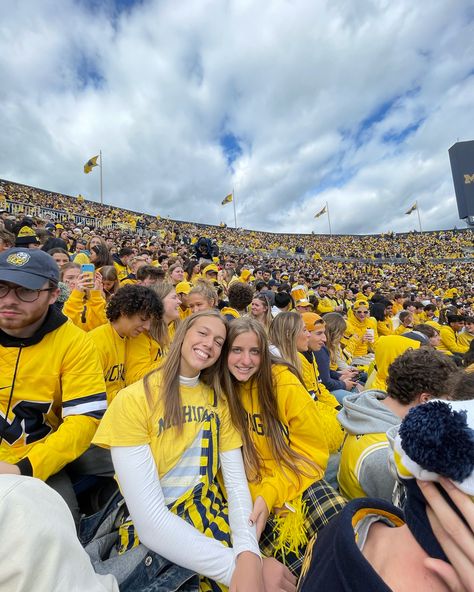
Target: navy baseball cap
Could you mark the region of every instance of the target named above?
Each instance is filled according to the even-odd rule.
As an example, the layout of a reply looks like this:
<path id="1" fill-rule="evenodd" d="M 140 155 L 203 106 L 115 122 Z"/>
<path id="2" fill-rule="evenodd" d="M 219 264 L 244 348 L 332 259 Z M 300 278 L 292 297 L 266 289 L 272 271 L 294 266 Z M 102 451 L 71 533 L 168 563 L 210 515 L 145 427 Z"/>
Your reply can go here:
<path id="1" fill-rule="evenodd" d="M 12 248 L 0 253 L 0 281 L 10 282 L 32 290 L 41 289 L 47 280 L 57 284 L 59 280 L 59 268 L 53 257 L 43 251 L 35 249 Z"/>

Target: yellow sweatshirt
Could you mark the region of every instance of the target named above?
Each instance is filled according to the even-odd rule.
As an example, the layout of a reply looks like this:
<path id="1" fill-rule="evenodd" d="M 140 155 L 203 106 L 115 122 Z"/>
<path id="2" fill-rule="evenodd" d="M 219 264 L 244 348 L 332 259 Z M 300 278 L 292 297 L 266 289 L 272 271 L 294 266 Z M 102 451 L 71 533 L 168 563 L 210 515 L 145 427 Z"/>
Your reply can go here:
<path id="1" fill-rule="evenodd" d="M 344 435 L 342 428 L 337 418 L 337 416 L 340 406 L 336 398 L 330 393 L 325 385 L 319 381 L 319 370 L 313 354 L 313 363 L 311 364 L 304 355 L 298 353 L 301 359 L 303 380 L 306 388 L 315 401 L 320 419 L 324 426 L 324 430 L 330 455 L 337 452 L 342 444 Z"/>
<path id="2" fill-rule="evenodd" d="M 249 381 L 240 386 L 240 396 L 248 418 L 251 437 L 263 461 L 262 480 L 258 483 L 249 483 L 253 499 L 260 495 L 265 501 L 270 511 L 284 506 L 285 502 L 290 502 L 301 494 L 313 483 L 322 478 L 327 464 L 329 453 L 323 425 L 313 400 L 306 389 L 289 369 L 280 365 L 274 365 L 272 371 L 282 430 L 291 448 L 296 452 L 314 462 L 318 466 L 312 470 L 304 465 L 304 470 L 311 473 L 309 477 L 301 475 L 299 480 L 297 475 L 282 467 L 281 462 L 273 457 L 265 431 L 258 403 L 257 385 Z"/>
<path id="3" fill-rule="evenodd" d="M 5 416 L 10 394 L 12 398 L 8 416 L 9 427 L 5 430 L 0 449 L 0 460 L 15 464 L 24 460 L 30 467 L 31 471 L 20 468 L 23 473 L 45 480 L 81 455 L 89 446 L 98 424 L 106 408 L 105 386 L 96 349 L 89 336 L 73 325 L 71 321 L 66 321 L 57 328 L 46 334 L 39 342 L 24 346 L 8 345 L 3 339 L 0 343 L 0 387 L 0 415 Z"/>
<path id="4" fill-rule="evenodd" d="M 386 391 L 387 387 L 386 382 L 388 375 L 388 369 L 391 363 L 408 349 L 418 349 L 421 345 L 419 341 L 398 335 L 380 336 L 375 348 L 375 377 L 371 377 L 370 389 Z"/>
<path id="5" fill-rule="evenodd" d="M 95 328 L 107 323 L 107 318 L 105 312 L 106 302 L 100 290 L 91 290 L 87 293 L 74 289 L 65 303 L 63 309 L 63 313 L 78 327 L 86 331 L 90 331 Z"/>
<path id="6" fill-rule="evenodd" d="M 162 347 L 146 330 L 138 336 L 127 340 L 126 346 L 125 365 L 125 382 L 127 386 L 143 378 L 149 372 L 159 366 L 168 352 L 170 346 Z M 176 325 L 172 321 L 168 326 L 168 330 L 169 342 L 171 343 L 175 335 Z"/>
<path id="7" fill-rule="evenodd" d="M 377 324 L 377 331 L 379 336 L 386 335 L 393 335 L 394 333 L 393 323 L 391 318 L 387 318 L 383 321 L 378 321 Z"/>
<path id="8" fill-rule="evenodd" d="M 99 356 L 106 386 L 107 398 L 108 406 L 110 404 L 118 392 L 125 387 L 125 363 L 126 339 L 121 337 L 109 322 L 96 328 L 89 333 L 96 346 Z"/>
<path id="9" fill-rule="evenodd" d="M 459 334 L 454 331 L 449 325 L 442 325 L 440 331 L 441 343 L 439 347 L 440 351 L 444 351 L 448 353 L 457 353 L 462 354 L 466 353 L 469 348 L 468 345 L 463 343 L 459 338 Z"/>
<path id="10" fill-rule="evenodd" d="M 159 366 L 163 358 L 163 352 L 158 342 L 150 336 L 149 332 L 145 331 L 138 336 L 127 340 L 125 351 L 125 382 L 127 386 L 141 379 L 150 371 Z"/>
<path id="11" fill-rule="evenodd" d="M 377 323 L 376 319 L 372 317 L 367 317 L 361 322 L 355 315 L 352 309 L 348 313 L 348 319 L 345 333 L 341 341 L 342 345 L 345 346 L 345 345 L 353 335 L 357 335 L 360 339 L 356 345 L 353 353 L 353 357 L 359 357 L 367 355 L 368 352 L 373 350 L 378 338 Z M 370 343 L 362 340 L 363 337 L 367 329 L 373 329 L 374 333 L 374 342 Z"/>

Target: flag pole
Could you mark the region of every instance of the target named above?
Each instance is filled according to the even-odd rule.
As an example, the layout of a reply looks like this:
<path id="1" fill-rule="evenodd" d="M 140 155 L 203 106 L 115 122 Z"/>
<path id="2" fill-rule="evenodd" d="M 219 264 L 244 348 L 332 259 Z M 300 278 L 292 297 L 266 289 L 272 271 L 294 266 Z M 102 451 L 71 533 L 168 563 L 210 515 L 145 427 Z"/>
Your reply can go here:
<path id="1" fill-rule="evenodd" d="M 102 206 L 103 204 L 103 183 L 102 164 L 102 152 L 101 149 L 99 154 L 100 158 L 100 202 Z"/>
<path id="2" fill-rule="evenodd" d="M 328 204 L 328 202 L 326 202 L 326 210 L 328 218 L 329 230 L 331 236 L 332 234 L 331 223 L 330 218 L 330 214 Z"/>
<path id="3" fill-rule="evenodd" d="M 418 217 L 419 227 L 420 232 L 422 232 L 422 229 L 421 220 L 419 208 L 417 200 L 416 199 L 415 205 L 416 203 L 416 209 Z"/>
<path id="4" fill-rule="evenodd" d="M 232 199 L 234 214 L 234 222 L 235 230 L 237 227 L 236 208 L 235 203 L 235 193 L 234 188 L 233 186 L 232 195 Z"/>

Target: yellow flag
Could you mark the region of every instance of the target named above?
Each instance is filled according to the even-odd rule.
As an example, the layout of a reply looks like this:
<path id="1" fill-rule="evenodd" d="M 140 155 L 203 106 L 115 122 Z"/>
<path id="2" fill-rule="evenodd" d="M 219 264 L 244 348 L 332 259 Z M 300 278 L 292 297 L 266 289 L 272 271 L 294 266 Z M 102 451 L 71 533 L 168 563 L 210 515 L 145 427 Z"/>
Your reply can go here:
<path id="1" fill-rule="evenodd" d="M 226 196 L 221 203 L 221 205 L 224 205 L 233 201 L 233 194 L 231 193 Z"/>
<path id="2" fill-rule="evenodd" d="M 325 205 L 319 212 L 315 214 L 314 218 L 318 218 L 324 214 L 325 214 L 327 210 Z"/>
<path id="3" fill-rule="evenodd" d="M 98 166 L 97 161 L 100 155 L 96 155 L 88 160 L 86 164 L 84 166 L 84 173 L 88 174 L 92 171 L 93 167 L 94 167 Z"/>
<path id="4" fill-rule="evenodd" d="M 414 211 L 417 210 L 417 202 L 415 202 L 409 209 L 409 210 L 405 212 L 405 215 L 409 215 L 410 214 Z"/>

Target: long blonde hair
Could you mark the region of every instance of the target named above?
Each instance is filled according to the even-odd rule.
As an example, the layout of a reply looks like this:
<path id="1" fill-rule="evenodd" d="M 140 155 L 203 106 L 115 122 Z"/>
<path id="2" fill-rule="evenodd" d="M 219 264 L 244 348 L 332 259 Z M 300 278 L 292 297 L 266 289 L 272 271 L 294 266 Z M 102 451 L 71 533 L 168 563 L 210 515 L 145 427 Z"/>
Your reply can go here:
<path id="1" fill-rule="evenodd" d="M 273 320 L 269 329 L 269 339 L 271 343 L 278 348 L 281 357 L 295 367 L 298 373 L 298 377 L 302 383 L 302 365 L 300 357 L 298 353 L 296 342 L 299 334 L 304 328 L 304 324 L 300 315 L 294 312 L 281 312 Z"/>
<path id="2" fill-rule="evenodd" d="M 158 399 L 164 401 L 164 420 L 166 426 L 176 426 L 181 433 L 184 422 L 184 413 L 181 399 L 179 379 L 181 360 L 181 350 L 186 334 L 198 319 L 208 317 L 219 319 L 227 330 L 227 321 L 218 311 L 208 310 L 198 312 L 186 318 L 179 326 L 167 356 L 161 365 L 147 374 L 144 378 L 144 385 L 146 397 L 151 410 L 153 411 L 157 403 L 156 393 L 154 393 L 151 381 L 156 372 L 161 372 L 162 377 Z M 211 387 L 219 394 L 220 386 L 219 376 L 221 372 L 222 355 L 213 366 L 203 370 L 200 374 L 200 381 Z"/>
<path id="3" fill-rule="evenodd" d="M 336 312 L 324 314 L 325 329 L 327 341 L 326 346 L 329 351 L 330 357 L 330 361 L 333 365 L 337 363 L 337 353 L 339 349 L 341 339 L 345 332 L 347 324 L 343 316 Z"/>
<path id="4" fill-rule="evenodd" d="M 278 407 L 276 387 L 272 371 L 272 364 L 282 364 L 286 366 L 296 375 L 295 368 L 270 354 L 268 339 L 265 329 L 261 323 L 247 316 L 235 319 L 229 324 L 228 333 L 222 356 L 221 385 L 227 396 L 231 415 L 234 424 L 243 439 L 243 452 L 245 468 L 249 481 L 260 481 L 263 465 L 263 461 L 256 448 L 250 434 L 248 415 L 243 407 L 240 396 L 240 383 L 228 370 L 227 359 L 236 338 L 240 335 L 250 332 L 256 335 L 259 343 L 260 355 L 260 365 L 257 371 L 250 379 L 250 388 L 255 384 L 257 388 L 258 403 L 265 431 L 273 458 L 286 469 L 295 474 L 300 482 L 301 476 L 310 476 L 317 465 L 311 460 L 296 452 L 290 446 L 291 434 L 287 440 L 284 433 Z"/>

